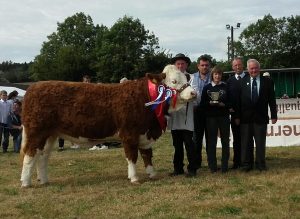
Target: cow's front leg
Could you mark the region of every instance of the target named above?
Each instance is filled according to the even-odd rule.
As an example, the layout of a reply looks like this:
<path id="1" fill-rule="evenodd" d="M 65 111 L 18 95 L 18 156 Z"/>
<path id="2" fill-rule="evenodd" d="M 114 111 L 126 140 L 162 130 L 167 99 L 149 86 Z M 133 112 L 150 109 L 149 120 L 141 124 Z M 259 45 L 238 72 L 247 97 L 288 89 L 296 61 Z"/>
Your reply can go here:
<path id="1" fill-rule="evenodd" d="M 152 149 L 151 147 L 147 149 L 141 148 L 139 148 L 141 155 L 143 159 L 146 170 L 146 172 L 149 176 L 150 178 L 154 178 L 156 175 L 156 173 L 153 167 L 152 161 L 153 151 L 152 153 Z"/>
<path id="2" fill-rule="evenodd" d="M 131 183 L 138 183 L 138 178 L 136 169 L 136 165 L 138 154 L 138 148 L 136 147 L 130 147 L 129 145 L 125 144 L 124 143 L 124 147 L 127 163 L 128 161 L 128 179 L 130 179 Z"/>
<path id="3" fill-rule="evenodd" d="M 21 176 L 21 186 L 23 187 L 27 187 L 31 186 L 31 179 L 33 171 L 33 169 L 35 165 L 37 158 L 38 160 L 38 155 L 36 154 L 32 157 L 26 154 L 25 154 L 23 162 L 23 166 Z"/>

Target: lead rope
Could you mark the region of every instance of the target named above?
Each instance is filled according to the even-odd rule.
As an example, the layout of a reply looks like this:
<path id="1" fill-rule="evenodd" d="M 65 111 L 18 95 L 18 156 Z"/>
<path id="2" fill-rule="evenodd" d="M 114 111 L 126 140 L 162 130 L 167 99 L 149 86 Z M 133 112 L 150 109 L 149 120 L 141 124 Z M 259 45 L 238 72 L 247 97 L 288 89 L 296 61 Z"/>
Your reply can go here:
<path id="1" fill-rule="evenodd" d="M 187 120 L 187 116 L 188 112 L 189 102 L 187 102 L 186 107 L 186 112 L 185 125 L 186 125 Z"/>

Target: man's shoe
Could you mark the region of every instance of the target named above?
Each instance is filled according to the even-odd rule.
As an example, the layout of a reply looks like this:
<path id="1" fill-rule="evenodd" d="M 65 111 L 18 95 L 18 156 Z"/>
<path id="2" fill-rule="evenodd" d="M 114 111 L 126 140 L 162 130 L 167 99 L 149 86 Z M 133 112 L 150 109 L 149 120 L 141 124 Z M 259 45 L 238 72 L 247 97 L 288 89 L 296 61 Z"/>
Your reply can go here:
<path id="1" fill-rule="evenodd" d="M 58 150 L 60 152 L 64 150 L 64 147 L 59 147 Z"/>
<path id="2" fill-rule="evenodd" d="M 103 144 L 100 148 L 100 150 L 102 150 L 105 149 L 103 150 L 108 149 L 108 148 L 109 147 Z"/>
<path id="3" fill-rule="evenodd" d="M 259 166 L 255 168 L 258 170 L 261 171 L 267 171 L 268 170 L 266 166 Z"/>
<path id="4" fill-rule="evenodd" d="M 75 144 L 69 147 L 72 149 L 79 149 L 81 147 L 79 145 Z"/>
<path id="5" fill-rule="evenodd" d="M 185 176 L 188 178 L 196 177 L 196 171 L 188 171 L 188 172 Z"/>
<path id="6" fill-rule="evenodd" d="M 228 168 L 222 168 L 221 171 L 223 173 L 227 173 L 228 172 Z"/>
<path id="7" fill-rule="evenodd" d="M 252 170 L 254 168 L 250 167 L 245 166 L 247 167 L 243 167 L 240 169 L 244 172 L 248 172 Z"/>
<path id="8" fill-rule="evenodd" d="M 100 148 L 96 145 L 92 146 L 94 147 L 89 148 L 89 151 L 99 150 Z"/>
<path id="9" fill-rule="evenodd" d="M 184 174 L 184 171 L 174 171 L 168 175 L 172 177 L 182 175 Z"/>
<path id="10" fill-rule="evenodd" d="M 234 170 L 235 170 L 240 168 L 240 165 L 235 164 L 230 168 Z"/>

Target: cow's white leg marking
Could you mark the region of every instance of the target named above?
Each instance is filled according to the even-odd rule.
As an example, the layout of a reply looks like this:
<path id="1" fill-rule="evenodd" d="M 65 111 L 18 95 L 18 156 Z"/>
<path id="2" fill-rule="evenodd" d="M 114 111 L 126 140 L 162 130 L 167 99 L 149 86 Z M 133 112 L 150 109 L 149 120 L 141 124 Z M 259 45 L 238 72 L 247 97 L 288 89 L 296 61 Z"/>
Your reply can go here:
<path id="1" fill-rule="evenodd" d="M 39 156 L 37 160 L 37 177 L 40 182 L 40 184 L 44 184 L 48 183 L 48 161 L 50 154 L 51 150 L 53 147 L 55 143 L 57 138 L 55 137 L 49 137 L 47 140 L 43 151 L 38 150 Z"/>
<path id="2" fill-rule="evenodd" d="M 154 178 L 156 175 L 156 173 L 152 165 L 148 165 L 146 168 L 146 172 L 149 176 L 149 178 Z"/>
<path id="3" fill-rule="evenodd" d="M 34 157 L 30 157 L 29 155 L 25 154 L 23 162 L 23 166 L 22 170 L 21 179 L 22 184 L 20 185 L 23 187 L 27 187 L 31 186 L 31 178 L 34 166 L 38 157 L 37 153 Z"/>
<path id="4" fill-rule="evenodd" d="M 129 178 L 132 183 L 137 182 L 138 182 L 138 179 L 136 170 L 136 166 L 130 159 L 129 161 L 126 157 L 126 159 L 128 163 L 128 180 Z"/>

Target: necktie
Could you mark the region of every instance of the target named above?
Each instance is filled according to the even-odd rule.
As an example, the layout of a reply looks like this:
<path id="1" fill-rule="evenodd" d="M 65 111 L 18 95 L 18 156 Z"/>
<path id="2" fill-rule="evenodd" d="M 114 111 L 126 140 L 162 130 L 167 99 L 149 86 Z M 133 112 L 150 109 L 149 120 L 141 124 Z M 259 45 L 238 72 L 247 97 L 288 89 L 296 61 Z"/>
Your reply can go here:
<path id="1" fill-rule="evenodd" d="M 241 76 L 239 76 L 238 75 L 237 80 L 240 80 L 241 78 Z"/>
<path id="2" fill-rule="evenodd" d="M 258 96 L 257 85 L 256 78 L 253 78 L 252 87 L 252 102 L 255 103 L 257 102 Z"/>

